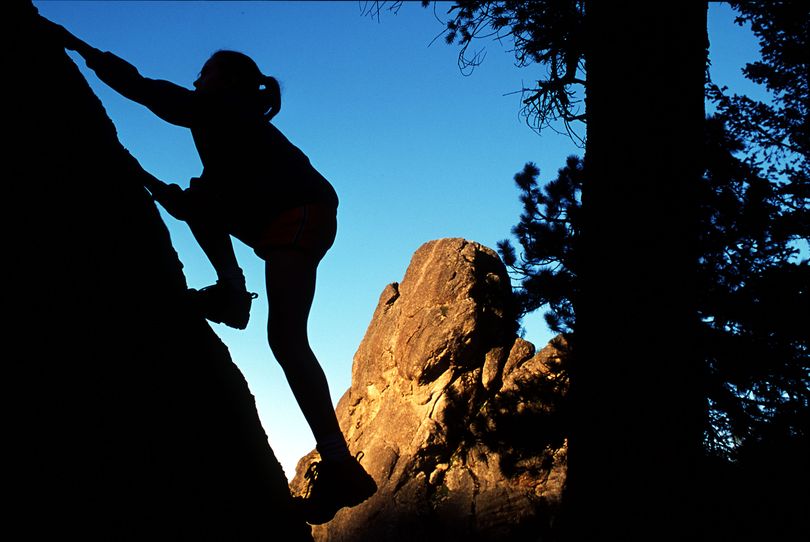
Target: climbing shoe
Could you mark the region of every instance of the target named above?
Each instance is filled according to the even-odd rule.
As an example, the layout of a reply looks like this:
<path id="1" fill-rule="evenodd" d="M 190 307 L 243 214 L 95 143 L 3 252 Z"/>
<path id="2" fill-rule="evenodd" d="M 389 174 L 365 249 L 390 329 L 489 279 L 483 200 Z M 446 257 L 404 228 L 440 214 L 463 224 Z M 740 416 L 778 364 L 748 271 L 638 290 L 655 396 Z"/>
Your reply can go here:
<path id="1" fill-rule="evenodd" d="M 252 300 L 259 296 L 255 293 L 248 292 L 243 288 L 234 287 L 222 282 L 218 281 L 215 284 L 198 290 L 189 288 L 189 296 L 197 311 L 210 321 L 217 323 L 222 323 L 230 327 L 238 329 L 245 329 L 248 324 Z"/>
<path id="2" fill-rule="evenodd" d="M 322 461 L 312 463 L 304 476 L 309 482 L 307 493 L 304 498 L 297 499 L 304 519 L 307 523 L 317 525 L 330 521 L 341 508 L 356 506 L 371 497 L 377 490 L 377 485 L 373 479 L 360 464 L 358 458 L 352 458 L 342 461 L 330 462 Z"/>

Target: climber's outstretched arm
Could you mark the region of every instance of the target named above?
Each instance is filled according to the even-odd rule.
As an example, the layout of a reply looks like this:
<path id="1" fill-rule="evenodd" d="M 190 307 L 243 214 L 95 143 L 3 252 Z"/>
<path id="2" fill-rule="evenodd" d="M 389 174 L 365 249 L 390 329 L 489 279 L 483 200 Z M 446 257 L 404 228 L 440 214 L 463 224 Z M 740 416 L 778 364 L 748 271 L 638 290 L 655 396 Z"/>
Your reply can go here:
<path id="1" fill-rule="evenodd" d="M 64 48 L 76 51 L 84 57 L 91 54 L 100 52 L 85 42 L 78 38 L 61 25 L 53 22 L 40 15 L 38 15 L 38 21 L 41 29 L 57 42 L 61 43 Z"/>
<path id="2" fill-rule="evenodd" d="M 193 123 L 196 99 L 193 91 L 165 80 L 153 79 L 142 76 L 134 66 L 110 52 L 104 52 L 93 47 L 75 36 L 62 26 L 40 16 L 40 23 L 45 32 L 67 49 L 76 51 L 103 82 L 123 96 L 145 106 L 162 119 L 177 126 L 190 127 Z"/>

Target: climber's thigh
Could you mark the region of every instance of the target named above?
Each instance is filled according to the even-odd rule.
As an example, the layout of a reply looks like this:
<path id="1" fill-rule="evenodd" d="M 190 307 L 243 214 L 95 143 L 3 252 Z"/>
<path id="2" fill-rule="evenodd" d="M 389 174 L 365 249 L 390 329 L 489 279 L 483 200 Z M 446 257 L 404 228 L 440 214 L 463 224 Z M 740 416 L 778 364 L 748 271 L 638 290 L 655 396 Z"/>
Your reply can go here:
<path id="1" fill-rule="evenodd" d="M 266 253 L 266 283 L 269 306 L 268 333 L 271 343 L 281 344 L 306 340 L 307 334 L 307 322 L 315 291 L 316 277 L 318 259 L 307 251 L 293 248 L 271 250 Z"/>

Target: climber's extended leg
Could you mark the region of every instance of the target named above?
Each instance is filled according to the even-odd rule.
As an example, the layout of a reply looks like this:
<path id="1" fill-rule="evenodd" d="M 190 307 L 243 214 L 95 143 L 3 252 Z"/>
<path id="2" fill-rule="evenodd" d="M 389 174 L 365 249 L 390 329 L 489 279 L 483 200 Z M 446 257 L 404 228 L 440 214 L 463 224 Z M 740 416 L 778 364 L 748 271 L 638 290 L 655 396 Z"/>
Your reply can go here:
<path id="1" fill-rule="evenodd" d="M 308 497 L 303 505 L 305 518 L 309 523 L 320 524 L 330 520 L 341 507 L 357 505 L 376 492 L 376 484 L 349 452 L 334 411 L 326 377 L 309 344 L 307 329 L 309 313 L 314 296 L 318 258 L 303 250 L 286 248 L 269 251 L 266 256 L 266 278 L 270 312 L 268 322 L 268 340 L 273 353 L 283 370 L 298 404 L 314 435 L 321 458 Z"/>

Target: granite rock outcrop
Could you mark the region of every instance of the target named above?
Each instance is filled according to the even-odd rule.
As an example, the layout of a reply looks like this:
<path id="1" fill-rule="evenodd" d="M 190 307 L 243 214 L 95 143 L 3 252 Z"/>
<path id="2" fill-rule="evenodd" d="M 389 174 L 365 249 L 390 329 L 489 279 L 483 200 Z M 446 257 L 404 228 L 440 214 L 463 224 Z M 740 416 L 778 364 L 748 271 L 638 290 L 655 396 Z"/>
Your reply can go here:
<path id="1" fill-rule="evenodd" d="M 314 538 L 320 542 L 471 540 L 486 541 L 541 539 L 552 529 L 566 475 L 566 444 L 562 424 L 568 379 L 563 366 L 566 344 L 561 336 L 536 353 L 534 345 L 518 337 L 510 283 L 506 270 L 494 250 L 463 239 L 439 239 L 425 244 L 416 251 L 402 281 L 386 286 L 353 363 L 352 384 L 336 406 L 339 420 L 352 452 L 362 452 L 362 463 L 378 483 L 379 492 L 360 506 L 340 511 L 332 522 L 313 528 Z M 303 473 L 318 456 L 314 451 L 300 460 L 291 487 L 294 494 L 305 494 L 307 483 Z"/>

